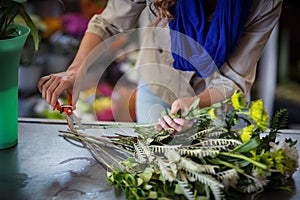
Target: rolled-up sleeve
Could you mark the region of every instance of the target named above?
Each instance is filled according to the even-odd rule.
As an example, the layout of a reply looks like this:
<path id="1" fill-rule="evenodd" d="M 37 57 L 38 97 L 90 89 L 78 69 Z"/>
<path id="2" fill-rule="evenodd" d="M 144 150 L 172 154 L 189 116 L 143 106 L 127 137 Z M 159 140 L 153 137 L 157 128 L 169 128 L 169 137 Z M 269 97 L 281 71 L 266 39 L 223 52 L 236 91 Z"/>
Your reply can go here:
<path id="1" fill-rule="evenodd" d="M 93 16 L 88 25 L 87 32 L 97 34 L 101 39 L 105 39 L 111 36 L 116 34 L 136 27 L 137 22 L 141 13 L 146 6 L 146 0 L 109 0 L 107 5 L 105 9 L 101 14 L 97 14 Z"/>
<path id="2" fill-rule="evenodd" d="M 282 0 L 260 0 L 255 7 L 251 9 L 248 22 L 245 27 L 245 30 L 239 42 L 237 47 L 231 55 L 227 61 L 220 69 L 220 77 L 217 79 L 211 80 L 208 87 L 218 89 L 224 98 L 225 99 L 230 98 L 236 89 L 242 92 L 246 95 L 248 95 L 250 91 L 252 85 L 255 79 L 256 73 L 256 69 L 257 63 L 261 56 L 264 48 L 268 40 L 273 29 L 278 22 L 281 12 L 282 4 Z"/>

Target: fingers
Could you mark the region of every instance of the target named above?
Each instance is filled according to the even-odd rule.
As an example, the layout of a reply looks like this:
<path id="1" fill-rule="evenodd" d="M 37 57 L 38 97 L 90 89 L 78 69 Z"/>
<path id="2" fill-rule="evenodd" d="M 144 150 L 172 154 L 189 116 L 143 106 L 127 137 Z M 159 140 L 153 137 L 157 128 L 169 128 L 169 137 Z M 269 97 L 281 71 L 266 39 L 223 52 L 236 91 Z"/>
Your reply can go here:
<path id="1" fill-rule="evenodd" d="M 176 114 L 180 108 L 183 114 L 184 113 L 185 113 L 193 103 L 198 97 L 196 96 L 194 97 L 182 98 L 175 100 L 172 104 L 171 108 L 171 112 L 172 114 Z"/>
<path id="2" fill-rule="evenodd" d="M 165 115 L 158 120 L 162 129 L 167 130 L 172 129 L 178 132 L 185 130 L 192 127 L 194 123 L 192 120 L 186 120 L 182 118 L 178 118 L 172 119 L 169 115 Z M 191 97 L 187 98 L 181 98 L 174 101 L 171 106 L 171 112 L 173 115 L 177 114 L 180 109 L 181 109 L 183 113 L 187 111 L 192 103 L 194 102 L 197 97 Z"/>
<path id="3" fill-rule="evenodd" d="M 159 131 L 162 131 L 163 129 L 161 125 L 156 125 L 154 128 Z"/>
<path id="4" fill-rule="evenodd" d="M 166 115 L 158 119 L 160 126 L 155 127 L 157 131 L 158 130 L 167 130 L 171 133 L 180 132 L 188 129 L 192 127 L 193 127 L 194 123 L 193 120 L 186 120 L 182 118 L 178 118 L 172 119 L 170 116 Z"/>
<path id="5" fill-rule="evenodd" d="M 63 93 L 66 88 L 65 89 L 65 85 L 61 84 L 59 84 L 55 87 L 54 88 L 56 89 L 50 88 L 48 89 L 47 94 L 47 101 L 51 106 L 55 106 L 55 105 L 58 100 L 58 99 L 62 93 Z M 56 83 L 53 83 L 53 85 L 56 85 Z"/>
<path id="6" fill-rule="evenodd" d="M 158 119 L 159 122 L 162 128 L 162 129 L 167 130 L 169 130 L 170 133 L 179 132 L 183 130 L 183 127 L 179 124 L 176 123 L 170 116 L 166 115 Z"/>
<path id="7" fill-rule="evenodd" d="M 176 115 L 179 110 L 180 108 L 181 110 L 181 104 L 179 100 L 177 100 L 173 102 L 171 106 L 171 113 L 175 115 L 175 113 Z"/>
<path id="8" fill-rule="evenodd" d="M 47 76 L 45 76 L 40 79 L 38 84 L 38 88 L 41 93 L 42 93 L 42 88 L 45 83 L 51 78 L 51 75 Z"/>
<path id="9" fill-rule="evenodd" d="M 181 132 L 183 130 L 185 130 L 193 127 L 194 123 L 194 121 L 192 120 L 186 120 L 182 118 L 175 118 L 174 121 L 175 122 L 181 126 L 182 128 Z"/>
<path id="10" fill-rule="evenodd" d="M 38 85 L 39 90 L 42 94 L 42 96 L 47 102 L 47 103 L 53 107 L 55 106 L 58 99 L 62 93 L 66 90 L 72 91 L 73 82 L 72 75 L 71 75 L 67 73 L 63 72 L 61 73 L 53 74 L 48 76 L 42 77 L 39 82 Z"/>
<path id="11" fill-rule="evenodd" d="M 181 118 L 176 118 L 175 117 L 174 122 L 181 126 L 184 126 L 185 125 L 187 120 L 185 120 Z"/>

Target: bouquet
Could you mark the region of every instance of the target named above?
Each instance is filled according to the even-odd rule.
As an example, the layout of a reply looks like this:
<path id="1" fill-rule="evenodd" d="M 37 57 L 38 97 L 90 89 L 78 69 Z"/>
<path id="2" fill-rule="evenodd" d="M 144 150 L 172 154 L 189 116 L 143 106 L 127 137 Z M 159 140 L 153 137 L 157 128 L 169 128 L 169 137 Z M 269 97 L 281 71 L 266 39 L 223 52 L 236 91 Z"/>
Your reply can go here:
<path id="1" fill-rule="evenodd" d="M 107 180 L 109 184 L 114 185 L 122 189 L 129 199 L 193 199 L 206 200 L 233 199 L 232 194 L 257 194 L 267 189 L 287 189 L 286 183 L 296 170 L 298 166 L 298 153 L 295 146 L 296 142 L 289 139 L 278 141 L 276 137 L 287 121 L 287 110 L 281 109 L 275 114 L 269 124 L 269 117 L 264 108 L 262 99 L 246 103 L 241 93 L 235 92 L 231 99 L 205 108 L 198 108 L 199 100 L 195 101 L 188 111 L 184 113 L 178 112 L 176 116 L 167 113 L 172 117 L 178 117 L 194 121 L 194 126 L 187 130 L 171 135 L 167 130 L 159 131 L 154 128 L 156 124 L 105 124 L 94 126 L 88 126 L 84 128 L 105 128 L 126 127 L 134 129 L 137 135 L 128 135 L 116 133 L 112 135 L 95 136 L 84 133 L 84 130 L 68 131 L 62 131 L 64 138 L 80 141 L 92 154 L 97 160 L 107 168 Z M 115 155 L 111 155 L 111 151 L 115 151 Z"/>

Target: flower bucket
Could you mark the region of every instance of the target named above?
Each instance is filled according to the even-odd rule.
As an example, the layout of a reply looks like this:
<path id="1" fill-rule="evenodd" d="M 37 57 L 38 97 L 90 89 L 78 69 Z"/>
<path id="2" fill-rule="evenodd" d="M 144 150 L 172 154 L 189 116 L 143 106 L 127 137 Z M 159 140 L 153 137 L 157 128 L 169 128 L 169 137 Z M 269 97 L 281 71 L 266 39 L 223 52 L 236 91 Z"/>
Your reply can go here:
<path id="1" fill-rule="evenodd" d="M 30 30 L 28 27 L 20 25 L 11 25 L 17 27 L 17 32 L 11 39 L 0 40 L 0 67 L 1 71 L 0 76 L 0 149 L 3 149 L 11 147 L 17 144 L 18 140 L 18 68 L 22 51 Z"/>

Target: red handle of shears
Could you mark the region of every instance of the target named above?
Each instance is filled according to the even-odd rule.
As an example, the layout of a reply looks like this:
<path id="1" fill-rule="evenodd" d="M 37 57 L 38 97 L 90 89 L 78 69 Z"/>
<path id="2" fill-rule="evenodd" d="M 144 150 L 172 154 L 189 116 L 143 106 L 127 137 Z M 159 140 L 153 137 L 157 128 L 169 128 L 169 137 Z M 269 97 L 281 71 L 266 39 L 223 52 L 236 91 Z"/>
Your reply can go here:
<path id="1" fill-rule="evenodd" d="M 61 106 L 58 100 L 56 103 L 55 109 L 61 112 L 61 113 L 64 112 L 68 115 L 71 114 L 73 114 L 72 103 L 72 94 L 68 91 L 67 90 L 68 106 Z"/>

